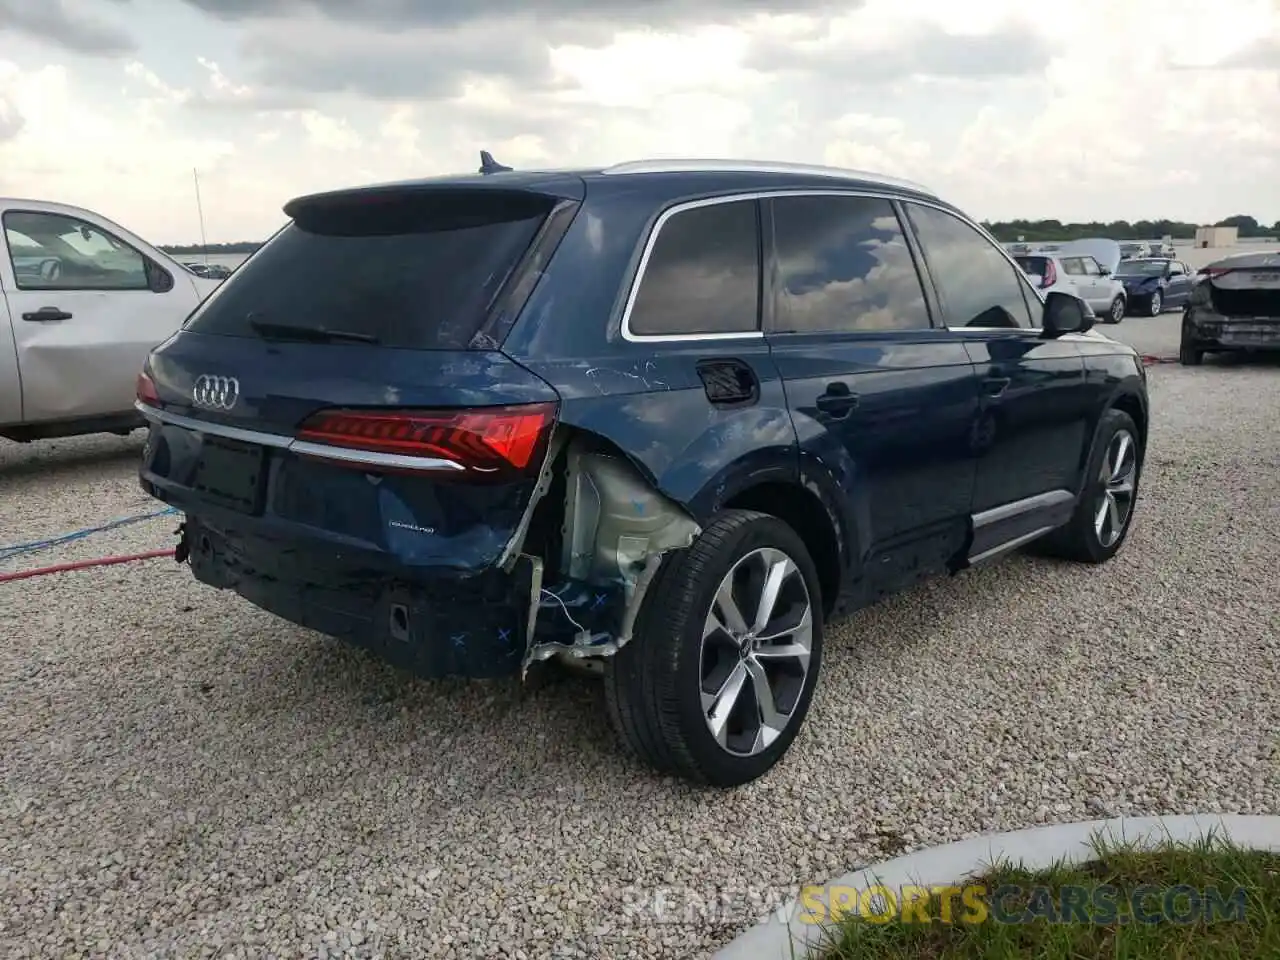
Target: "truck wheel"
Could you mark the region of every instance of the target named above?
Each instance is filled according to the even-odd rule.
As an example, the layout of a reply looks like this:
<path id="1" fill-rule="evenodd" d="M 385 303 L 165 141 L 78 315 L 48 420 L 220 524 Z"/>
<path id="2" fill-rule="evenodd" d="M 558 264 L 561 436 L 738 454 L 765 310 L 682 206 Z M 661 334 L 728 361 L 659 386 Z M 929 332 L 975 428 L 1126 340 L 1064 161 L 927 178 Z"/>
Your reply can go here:
<path id="1" fill-rule="evenodd" d="M 790 746 L 806 716 L 820 668 L 823 631 L 821 594 L 815 567 L 801 538 L 781 520 L 755 511 L 727 510 L 708 525 L 690 548 L 668 554 L 646 593 L 631 641 L 605 663 L 605 689 L 609 716 L 622 740 L 642 761 L 659 770 L 718 787 L 732 787 L 754 780 L 774 766 Z"/>
<path id="2" fill-rule="evenodd" d="M 1197 366 L 1202 363 L 1204 352 L 1196 348 L 1183 340 L 1180 344 L 1179 354 L 1178 359 L 1180 364 L 1184 366 Z"/>
<path id="3" fill-rule="evenodd" d="M 1136 500 L 1144 453 L 1136 426 L 1132 418 L 1122 410 L 1111 408 L 1102 415 L 1097 432 L 1095 445 L 1086 469 L 1086 482 L 1071 521 L 1043 539 L 1039 545 L 1042 552 L 1077 562 L 1099 564 L 1110 560 L 1122 546 L 1130 527 Z"/>

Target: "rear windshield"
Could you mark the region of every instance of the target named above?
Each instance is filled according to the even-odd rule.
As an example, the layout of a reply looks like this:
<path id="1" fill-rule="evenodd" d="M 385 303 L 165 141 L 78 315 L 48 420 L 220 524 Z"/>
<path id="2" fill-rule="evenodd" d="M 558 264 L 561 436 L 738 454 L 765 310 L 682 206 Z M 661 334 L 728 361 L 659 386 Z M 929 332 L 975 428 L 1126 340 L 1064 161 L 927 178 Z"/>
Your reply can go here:
<path id="1" fill-rule="evenodd" d="M 1168 260 L 1130 260 L 1120 265 L 1117 270 L 1117 276 L 1162 276 L 1168 268 Z"/>
<path id="2" fill-rule="evenodd" d="M 552 199 L 530 194 L 449 191 L 347 196 L 296 209 L 294 220 L 232 275 L 191 318 L 186 329 L 204 334 L 292 339 L 291 326 L 403 349 L 468 349 L 506 280 L 523 255 L 552 206 Z"/>
<path id="3" fill-rule="evenodd" d="M 1025 273 L 1041 276 L 1045 274 L 1047 267 L 1047 258 L 1040 256 L 1029 256 L 1023 255 L 1014 258 Z"/>

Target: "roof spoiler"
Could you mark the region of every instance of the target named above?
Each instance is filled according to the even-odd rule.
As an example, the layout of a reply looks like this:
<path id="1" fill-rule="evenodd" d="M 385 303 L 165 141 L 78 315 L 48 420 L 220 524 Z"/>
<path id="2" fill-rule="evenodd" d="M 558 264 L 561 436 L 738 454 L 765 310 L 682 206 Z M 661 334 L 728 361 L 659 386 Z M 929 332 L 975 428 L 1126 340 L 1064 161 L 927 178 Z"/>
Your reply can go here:
<path id="1" fill-rule="evenodd" d="M 495 160 L 491 153 L 485 150 L 480 150 L 481 165 L 478 172 L 483 175 L 490 175 L 503 172 L 511 172 L 513 168 L 499 163 Z"/>

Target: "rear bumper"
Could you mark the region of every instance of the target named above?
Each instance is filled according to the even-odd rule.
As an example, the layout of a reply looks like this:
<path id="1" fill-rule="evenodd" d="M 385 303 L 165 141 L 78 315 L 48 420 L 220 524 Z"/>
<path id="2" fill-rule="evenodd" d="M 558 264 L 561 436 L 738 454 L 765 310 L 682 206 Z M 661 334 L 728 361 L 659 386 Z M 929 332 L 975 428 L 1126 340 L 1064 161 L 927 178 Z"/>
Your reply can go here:
<path id="1" fill-rule="evenodd" d="M 1280 318 L 1229 318 L 1218 314 L 1192 309 L 1185 315 L 1182 336 L 1184 343 L 1201 349 L 1218 350 L 1246 350 L 1253 349 L 1280 350 Z"/>
<path id="2" fill-rule="evenodd" d="M 400 578 L 361 562 L 360 557 L 310 549 L 303 543 L 279 541 L 205 519 L 189 517 L 183 526 L 180 555 L 186 555 L 196 579 L 213 587 L 229 589 L 260 608 L 293 623 L 352 644 L 423 677 L 491 678 L 518 674 L 526 651 L 532 595 L 538 575 L 530 558 L 520 556 L 510 574 L 495 568 L 476 574 L 413 579 L 408 571 Z"/>

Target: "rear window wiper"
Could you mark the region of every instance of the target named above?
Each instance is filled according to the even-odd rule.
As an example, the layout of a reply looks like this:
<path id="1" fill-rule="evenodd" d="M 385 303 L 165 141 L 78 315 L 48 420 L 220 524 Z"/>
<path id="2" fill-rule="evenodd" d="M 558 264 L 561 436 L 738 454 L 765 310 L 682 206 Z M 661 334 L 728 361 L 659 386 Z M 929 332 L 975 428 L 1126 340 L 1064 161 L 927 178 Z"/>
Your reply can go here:
<path id="1" fill-rule="evenodd" d="M 324 343 L 340 341 L 379 344 L 379 339 L 371 334 L 294 325 L 249 318 L 247 322 L 252 329 L 264 337 L 269 338 Z"/>

